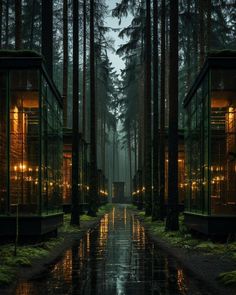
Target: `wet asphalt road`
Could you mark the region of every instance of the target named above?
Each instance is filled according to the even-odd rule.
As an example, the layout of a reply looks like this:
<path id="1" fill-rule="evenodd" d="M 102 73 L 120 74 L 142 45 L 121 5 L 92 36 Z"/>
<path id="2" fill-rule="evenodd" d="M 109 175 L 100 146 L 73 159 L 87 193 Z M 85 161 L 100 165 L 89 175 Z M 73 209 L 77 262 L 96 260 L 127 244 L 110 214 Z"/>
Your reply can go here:
<path id="1" fill-rule="evenodd" d="M 201 295 L 206 295 L 211 293 L 206 292 L 200 284 L 189 276 L 178 264 L 174 259 L 156 247 L 146 234 L 145 230 L 138 220 L 127 210 L 125 206 L 120 205 L 119 207 L 114 207 L 111 213 L 104 216 L 97 228 L 87 233 L 81 241 L 65 252 L 63 257 L 56 264 L 49 267 L 48 273 L 42 275 L 40 279 L 29 281 L 23 281 L 18 284 L 15 294 L 20 295 L 76 294 L 126 295 L 157 294 L 174 295 L 178 294 Z"/>

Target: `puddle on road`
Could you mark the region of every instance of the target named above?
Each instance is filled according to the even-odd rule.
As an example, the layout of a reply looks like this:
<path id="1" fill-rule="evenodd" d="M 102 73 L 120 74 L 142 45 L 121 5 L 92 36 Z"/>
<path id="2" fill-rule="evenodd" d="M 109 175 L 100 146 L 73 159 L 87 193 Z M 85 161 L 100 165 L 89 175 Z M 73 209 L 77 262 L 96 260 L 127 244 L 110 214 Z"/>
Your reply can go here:
<path id="1" fill-rule="evenodd" d="M 40 279 L 28 281 L 21 281 L 15 290 L 15 294 L 20 295 L 77 294 L 125 295 L 158 294 L 172 295 L 179 294 L 203 295 L 211 294 L 206 291 L 184 271 L 174 259 L 155 246 L 155 245 L 148 237 L 144 228 L 136 218 L 126 210 L 125 206 L 114 207 L 111 213 L 105 215 L 97 228 L 87 233 L 81 241 L 73 246 L 65 252 L 61 260 L 55 264 L 49 267 L 48 272 L 43 274 Z"/>

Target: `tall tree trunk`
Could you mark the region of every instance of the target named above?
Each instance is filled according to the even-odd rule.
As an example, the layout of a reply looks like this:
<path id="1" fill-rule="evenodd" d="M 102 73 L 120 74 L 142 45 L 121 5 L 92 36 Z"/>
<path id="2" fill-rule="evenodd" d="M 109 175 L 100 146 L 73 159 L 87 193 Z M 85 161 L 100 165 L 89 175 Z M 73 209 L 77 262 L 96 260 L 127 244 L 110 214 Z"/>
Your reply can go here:
<path id="1" fill-rule="evenodd" d="M 44 57 L 46 62 L 46 66 L 48 73 L 51 78 L 53 77 L 53 1 L 51 0 L 42 0 L 42 53 Z"/>
<path id="2" fill-rule="evenodd" d="M 145 212 L 146 216 L 150 216 L 152 213 L 152 144 L 151 131 L 152 127 L 151 120 L 151 9 L 150 0 L 146 0 L 146 20 L 145 25 L 146 23 L 145 47 L 145 97 L 144 95 L 145 103 L 144 107 L 145 109 L 145 145 L 144 154 L 145 152 L 144 161 L 144 180 L 145 202 Z"/>
<path id="3" fill-rule="evenodd" d="M 104 173 L 104 175 L 106 175 L 105 170 L 106 172 L 106 164 L 105 166 L 106 158 L 105 160 L 106 152 L 106 115 L 104 110 L 103 115 L 103 126 L 102 135 L 103 139 L 102 144 L 102 169 Z"/>
<path id="4" fill-rule="evenodd" d="M 139 109 L 138 126 L 138 169 L 142 170 L 143 168 L 143 145 L 144 131 L 143 133 L 144 125 L 144 117 L 143 110 L 144 108 L 143 99 L 142 95 L 139 95 Z M 142 91 L 142 89 L 141 82 L 139 86 L 140 94 Z"/>
<path id="5" fill-rule="evenodd" d="M 3 17 L 3 1 L 1 0 L 0 3 L 0 49 L 2 49 L 2 31 Z"/>
<path id="6" fill-rule="evenodd" d="M 179 230 L 178 209 L 178 4 L 178 0 L 170 2 L 170 63 L 169 86 L 169 121 L 168 156 L 168 209 L 166 223 L 166 230 Z"/>
<path id="7" fill-rule="evenodd" d="M 159 108 L 158 85 L 158 0 L 153 0 L 153 201 L 152 216 L 152 220 L 157 220 L 159 217 L 159 207 L 160 203 L 159 198 Z"/>
<path id="8" fill-rule="evenodd" d="M 212 24 L 211 19 L 211 12 L 212 8 L 211 7 L 212 5 L 211 0 L 207 0 L 207 5 L 206 3 L 207 7 L 207 52 L 209 52 L 211 48 L 211 28 Z"/>
<path id="9" fill-rule="evenodd" d="M 130 127 L 131 127 L 129 124 L 128 131 L 128 150 L 129 158 L 128 156 L 129 162 L 129 173 L 130 189 L 130 197 L 132 194 L 132 156 L 131 141 L 131 136 Z"/>
<path id="10" fill-rule="evenodd" d="M 143 195 L 142 190 L 143 186 L 143 182 L 144 162 L 144 100 L 142 95 L 141 94 L 143 90 L 143 83 L 140 83 L 139 88 L 139 111 L 138 130 L 138 167 L 139 173 L 138 192 L 139 190 L 137 198 L 138 200 L 138 208 L 140 211 L 143 207 Z"/>
<path id="11" fill-rule="evenodd" d="M 119 144 L 118 135 L 116 131 L 115 136 L 116 134 L 115 138 L 115 142 L 116 154 L 116 163 L 117 173 L 116 171 L 117 175 L 116 173 L 117 177 L 117 181 L 121 180 L 120 179 L 120 164 L 119 159 L 120 161 L 119 156 Z"/>
<path id="12" fill-rule="evenodd" d="M 99 106 L 100 104 L 100 134 L 97 136 L 100 136 L 100 165 L 102 171 L 103 169 L 103 161 L 102 163 L 103 155 L 103 115 L 102 104 L 105 102 L 101 101 L 100 100 Z M 100 91 L 96 92 L 99 93 L 99 92 Z"/>
<path id="13" fill-rule="evenodd" d="M 192 36 L 192 31 L 190 29 L 191 18 L 190 17 L 190 1 L 187 1 L 187 18 L 188 22 L 187 29 L 187 50 L 186 54 L 187 54 L 186 58 L 187 68 L 187 76 L 186 87 L 186 91 L 188 91 L 190 86 L 191 80 L 191 62 L 190 64 L 191 58 L 191 46 L 190 41 L 191 43 L 191 38 L 190 33 Z"/>
<path id="14" fill-rule="evenodd" d="M 67 127 L 67 107 L 68 79 L 68 0 L 63 0 L 63 126 L 66 127 Z"/>
<path id="15" fill-rule="evenodd" d="M 198 7 L 198 1 L 201 1 L 199 0 L 195 0 L 194 3 L 194 7 L 195 19 L 193 29 L 193 38 L 194 56 L 194 79 L 196 75 L 197 75 L 199 66 L 199 61 L 198 59 L 199 55 L 198 51 L 199 41 L 199 33 L 198 35 L 199 28 L 199 24 Z"/>
<path id="16" fill-rule="evenodd" d="M 113 147 L 112 152 L 113 161 L 112 159 L 113 166 L 112 171 L 113 171 L 112 176 L 113 174 L 112 181 L 112 182 L 116 181 L 115 168 L 116 167 L 115 162 L 115 153 L 116 155 L 115 150 L 115 142 L 116 144 L 115 139 L 115 128 L 113 131 L 113 140 L 112 149 Z"/>
<path id="17" fill-rule="evenodd" d="M 86 77 L 87 77 L 86 73 L 87 69 L 86 58 L 87 34 L 86 17 L 87 19 L 86 0 L 84 0 L 83 3 L 83 116 L 82 131 L 84 139 L 86 140 Z"/>
<path id="18" fill-rule="evenodd" d="M 96 137 L 96 108 L 95 75 L 95 59 L 94 28 L 94 0 L 91 0 L 90 3 L 90 191 L 89 206 L 88 215 L 92 216 L 96 216 L 98 197 L 98 190 L 97 169 L 97 147 L 96 142 L 97 144 Z"/>
<path id="19" fill-rule="evenodd" d="M 166 93 L 165 89 L 166 67 L 166 40 L 165 36 L 166 32 L 166 4 L 165 0 L 162 0 L 161 5 L 161 83 L 161 87 L 160 92 L 161 90 L 160 107 L 160 151 L 159 149 L 160 156 L 159 160 L 160 178 L 160 192 L 158 212 L 158 216 L 162 221 L 164 218 L 164 211 L 165 189 L 165 107 Z"/>
<path id="20" fill-rule="evenodd" d="M 137 123 L 135 120 L 134 125 L 134 170 L 136 174 L 137 172 Z"/>
<path id="21" fill-rule="evenodd" d="M 206 0 L 199 0 L 199 38 L 200 56 L 200 68 L 203 65 L 205 57 L 205 41 L 204 32 L 204 1 Z"/>
<path id="22" fill-rule="evenodd" d="M 6 0 L 6 20 L 5 35 L 5 47 L 7 50 L 9 43 L 9 0 Z"/>
<path id="23" fill-rule="evenodd" d="M 133 185 L 133 189 L 132 194 L 133 192 L 137 193 L 138 187 L 138 179 L 137 162 L 137 124 L 136 119 L 135 117 L 134 126 L 133 124 L 134 134 L 134 174 L 135 176 Z M 136 198 L 132 198 L 132 202 L 136 202 L 135 203 L 138 201 L 137 196 Z"/>
<path id="24" fill-rule="evenodd" d="M 22 48 L 22 0 L 15 0 L 15 49 L 18 50 Z"/>
<path id="25" fill-rule="evenodd" d="M 73 129 L 72 152 L 72 186 L 71 219 L 71 224 L 76 225 L 80 225 L 80 219 L 79 215 L 80 211 L 79 209 L 80 197 L 80 193 L 81 189 L 78 185 L 80 182 L 79 175 L 80 177 L 79 168 L 79 77 L 78 79 L 79 73 L 79 32 L 78 28 L 79 24 L 78 19 L 78 0 L 73 0 Z"/>
<path id="26" fill-rule="evenodd" d="M 83 0 L 83 73 L 82 96 L 82 132 L 83 138 L 85 141 L 86 143 L 87 139 L 87 135 L 86 120 L 87 112 L 86 107 L 87 109 L 86 98 L 86 90 L 87 68 L 86 60 L 87 56 L 87 4 L 86 0 Z M 83 180 L 83 182 L 85 182 L 85 177 Z M 82 173 L 83 177 L 84 177 L 84 173 Z"/>
<path id="27" fill-rule="evenodd" d="M 33 0 L 32 7 L 31 23 L 30 36 L 30 40 L 29 45 L 30 43 L 30 47 L 31 51 L 33 49 L 34 39 L 34 34 L 35 18 L 35 12 L 36 0 Z"/>

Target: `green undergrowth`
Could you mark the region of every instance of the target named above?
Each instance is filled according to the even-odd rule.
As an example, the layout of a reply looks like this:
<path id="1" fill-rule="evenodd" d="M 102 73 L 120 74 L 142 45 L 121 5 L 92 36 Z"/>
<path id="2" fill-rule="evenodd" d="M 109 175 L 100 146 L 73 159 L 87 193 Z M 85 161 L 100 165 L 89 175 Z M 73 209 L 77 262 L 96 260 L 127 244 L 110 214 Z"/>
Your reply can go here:
<path id="1" fill-rule="evenodd" d="M 17 249 L 17 256 L 14 255 L 14 244 L 5 244 L 0 246 L 0 286 L 9 285 L 16 277 L 18 267 L 28 267 L 32 266 L 33 261 L 37 259 L 42 259 L 48 256 L 53 252 L 55 248 L 63 243 L 64 239 L 64 234 L 72 233 L 76 233 L 80 232 L 80 228 L 75 226 L 70 226 L 70 222 L 71 214 L 64 214 L 64 220 L 63 224 L 58 230 L 60 235 L 56 238 L 50 238 L 47 240 L 42 242 L 38 242 L 34 244 L 19 245 Z M 80 217 L 82 222 L 96 221 L 102 216 L 112 210 L 113 206 L 112 204 L 107 204 L 99 208 L 98 213 L 98 217 L 90 217 L 85 214 Z"/>
<path id="2" fill-rule="evenodd" d="M 1 265 L 0 268 L 0 286 L 5 286 L 10 284 L 15 278 L 16 273 L 15 272 L 13 268 L 11 267 L 9 267 L 5 265 Z"/>
<path id="3" fill-rule="evenodd" d="M 62 233 L 68 233 L 66 234 L 74 233 L 78 233 L 80 232 L 80 228 L 78 226 L 74 226 L 70 224 L 71 218 L 71 214 L 64 214 L 63 223 L 63 225 L 59 228 L 59 232 Z"/>
<path id="4" fill-rule="evenodd" d="M 231 259 L 236 259 L 236 242 L 223 243 L 219 242 L 215 242 L 210 240 L 206 240 L 199 238 L 197 238 L 190 233 L 187 229 L 184 223 L 184 216 L 180 215 L 179 221 L 180 227 L 179 231 L 175 232 L 167 232 L 165 229 L 165 223 L 161 221 L 152 221 L 150 217 L 146 217 L 144 212 L 139 212 L 138 215 L 143 219 L 144 223 L 148 226 L 150 233 L 154 236 L 160 237 L 160 238 L 174 246 L 195 251 L 199 251 L 205 255 L 218 255 L 222 257 L 227 257 Z"/>
<path id="5" fill-rule="evenodd" d="M 80 216 L 80 221 L 85 222 L 95 221 L 97 218 L 97 217 L 90 216 L 86 214 L 84 214 Z"/>
<path id="6" fill-rule="evenodd" d="M 15 277 L 17 272 L 17 268 L 21 266 L 24 267 L 30 267 L 35 259 L 40 259 L 45 257 L 49 255 L 52 250 L 58 245 L 62 243 L 63 238 L 60 237 L 56 238 L 51 238 L 46 241 L 37 243 L 32 245 L 19 245 L 17 248 L 17 255 L 15 256 L 15 248 L 14 244 L 7 244 L 0 246 L 0 285 L 6 285 L 12 282 Z"/>
<path id="7" fill-rule="evenodd" d="M 236 286 L 236 271 L 230 271 L 232 272 L 227 272 L 221 273 L 218 277 L 219 282 L 220 282 L 225 285 L 228 286 Z"/>
<path id="8" fill-rule="evenodd" d="M 111 211 L 114 206 L 114 204 L 108 203 L 104 205 L 99 208 L 98 212 L 98 216 L 101 216 Z"/>
<path id="9" fill-rule="evenodd" d="M 137 206 L 133 205 L 134 204 L 129 204 L 129 206 L 128 204 L 126 208 L 130 210 L 137 210 Z"/>
<path id="10" fill-rule="evenodd" d="M 45 241 L 32 244 L 19 245 L 17 248 L 17 256 L 14 255 L 14 244 L 5 244 L 0 246 L 0 286 L 5 286 L 10 284 L 16 278 L 17 272 L 18 267 L 28 267 L 32 266 L 33 262 L 37 260 L 43 259 L 50 255 L 54 249 L 62 244 L 65 239 L 65 234 L 76 233 L 80 232 L 80 227 L 70 225 L 71 214 L 64 214 L 64 220 L 63 225 L 58 229 L 59 235 L 57 238 L 50 238 Z M 82 222 L 96 221 L 101 216 L 108 212 L 113 208 L 112 204 L 108 204 L 101 207 L 98 212 L 98 217 L 91 217 L 85 214 L 80 216 Z"/>
<path id="11" fill-rule="evenodd" d="M 93 217 L 89 216 L 86 214 L 81 215 L 80 217 L 80 221 L 83 222 L 90 222 L 98 220 L 98 218 L 111 211 L 114 205 L 109 203 L 105 205 L 104 205 L 99 208 L 97 213 L 97 217 Z M 64 216 L 64 220 L 63 224 L 59 230 L 62 233 L 76 233 L 80 232 L 80 228 L 78 226 L 74 226 L 70 224 L 71 216 L 71 214 L 65 214 Z"/>

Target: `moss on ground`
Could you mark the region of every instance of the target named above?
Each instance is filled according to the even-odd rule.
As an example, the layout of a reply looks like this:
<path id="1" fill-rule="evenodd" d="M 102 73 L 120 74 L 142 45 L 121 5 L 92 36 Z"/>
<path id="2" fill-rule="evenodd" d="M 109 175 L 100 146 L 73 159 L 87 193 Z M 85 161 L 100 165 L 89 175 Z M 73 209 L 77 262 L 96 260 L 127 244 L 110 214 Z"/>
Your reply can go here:
<path id="1" fill-rule="evenodd" d="M 184 216 L 180 215 L 179 221 L 180 225 L 179 231 L 175 232 L 167 232 L 165 229 L 165 223 L 161 221 L 156 221 L 152 222 L 151 217 L 146 217 L 144 212 L 142 211 L 137 213 L 143 220 L 148 227 L 151 233 L 155 236 L 160 237 L 160 238 L 174 246 L 201 252 L 206 255 L 218 255 L 234 259 L 236 260 L 236 242 L 226 243 L 214 242 L 210 240 L 205 240 L 198 238 L 194 237 L 187 229 L 184 223 Z"/>
<path id="2" fill-rule="evenodd" d="M 232 271 L 230 272 L 226 272 L 222 273 L 218 276 L 218 280 L 222 283 L 227 286 L 231 285 L 236 286 L 236 271 Z"/>
<path id="3" fill-rule="evenodd" d="M 14 280 L 15 276 L 15 272 L 12 267 L 5 266 L 1 265 L 3 266 L 0 266 L 0 285 L 5 286 L 5 285 L 9 285 Z"/>
<path id="4" fill-rule="evenodd" d="M 184 224 L 184 216 L 180 214 L 179 222 L 180 220 L 180 227 L 179 231 L 175 232 L 169 232 L 165 231 L 165 223 L 161 221 L 156 221 L 152 222 L 151 217 L 146 217 L 144 212 L 142 211 L 137 213 L 148 227 L 149 230 L 152 235 L 160 238 L 173 246 L 191 250 L 192 251 L 198 251 L 204 255 L 211 255 L 215 257 L 217 255 L 218 258 L 227 258 L 231 260 L 236 260 L 236 242 L 228 242 L 226 243 L 214 242 L 210 240 L 205 240 L 198 238 L 194 237 L 187 229 Z M 218 276 L 218 280 L 224 285 L 229 285 L 236 286 L 236 270 L 234 271 L 226 272 L 222 273 Z"/>
<path id="5" fill-rule="evenodd" d="M 78 226 L 74 226 L 70 224 L 71 216 L 71 214 L 64 214 L 63 225 L 58 229 L 59 233 L 66 234 L 64 233 L 70 234 L 75 233 L 79 233 L 81 231 L 79 227 Z"/>
<path id="6" fill-rule="evenodd" d="M 7 285 L 11 283 L 15 279 L 17 272 L 17 268 L 21 266 L 24 267 L 31 267 L 33 260 L 38 259 L 45 257 L 49 255 L 51 250 L 55 247 L 63 242 L 64 238 L 59 237 L 57 238 L 53 238 L 43 242 L 38 243 L 31 245 L 19 245 L 17 248 L 17 256 L 14 255 L 15 248 L 14 244 L 7 244 L 0 246 L 0 286 Z"/>
<path id="7" fill-rule="evenodd" d="M 96 221 L 98 217 L 100 217 L 112 210 L 112 208 L 115 206 L 112 204 L 108 203 L 108 204 L 101 206 L 98 210 L 97 217 L 93 217 L 89 216 L 86 214 L 81 215 L 80 217 L 80 221 L 83 222 L 89 222 Z M 77 233 L 81 231 L 79 227 L 75 226 L 72 226 L 70 223 L 71 218 L 71 214 L 64 214 L 64 221 L 62 226 L 60 227 L 59 232 L 64 233 Z"/>
<path id="8" fill-rule="evenodd" d="M 65 214 L 63 224 L 58 230 L 62 237 L 52 238 L 45 241 L 33 244 L 27 245 L 19 245 L 17 249 L 17 254 L 18 255 L 14 256 L 14 244 L 5 244 L 0 246 L 0 286 L 9 285 L 15 279 L 17 272 L 17 268 L 21 266 L 24 267 L 30 267 L 35 259 L 41 259 L 47 257 L 57 246 L 61 245 L 64 241 L 64 234 L 75 234 L 80 232 L 81 230 L 79 227 L 70 225 L 71 214 Z M 80 217 L 82 222 L 96 221 L 100 217 L 111 210 L 113 206 L 112 204 L 107 204 L 99 208 L 98 217 L 91 217 L 84 214 Z"/>
<path id="9" fill-rule="evenodd" d="M 31 245 L 19 245 L 17 248 L 17 254 L 15 257 L 14 252 L 15 247 L 14 244 L 7 244 L 0 247 L 0 259 L 1 265 L 8 267 L 27 266 L 31 266 L 33 260 L 39 258 L 47 256 L 51 250 L 60 244 L 64 241 L 64 238 L 60 237 L 56 238 L 53 238 L 43 242 L 38 243 Z"/>
<path id="10" fill-rule="evenodd" d="M 80 216 L 80 221 L 85 222 L 89 222 L 94 221 L 98 218 L 97 217 L 93 217 L 86 214 L 84 214 Z"/>
<path id="11" fill-rule="evenodd" d="M 126 208 L 130 210 L 137 210 L 137 206 L 133 205 L 134 204 L 129 204 L 129 206 L 128 204 Z"/>
<path id="12" fill-rule="evenodd" d="M 114 204 L 108 203 L 100 207 L 98 211 L 98 215 L 99 217 L 111 211 L 114 206 Z"/>

